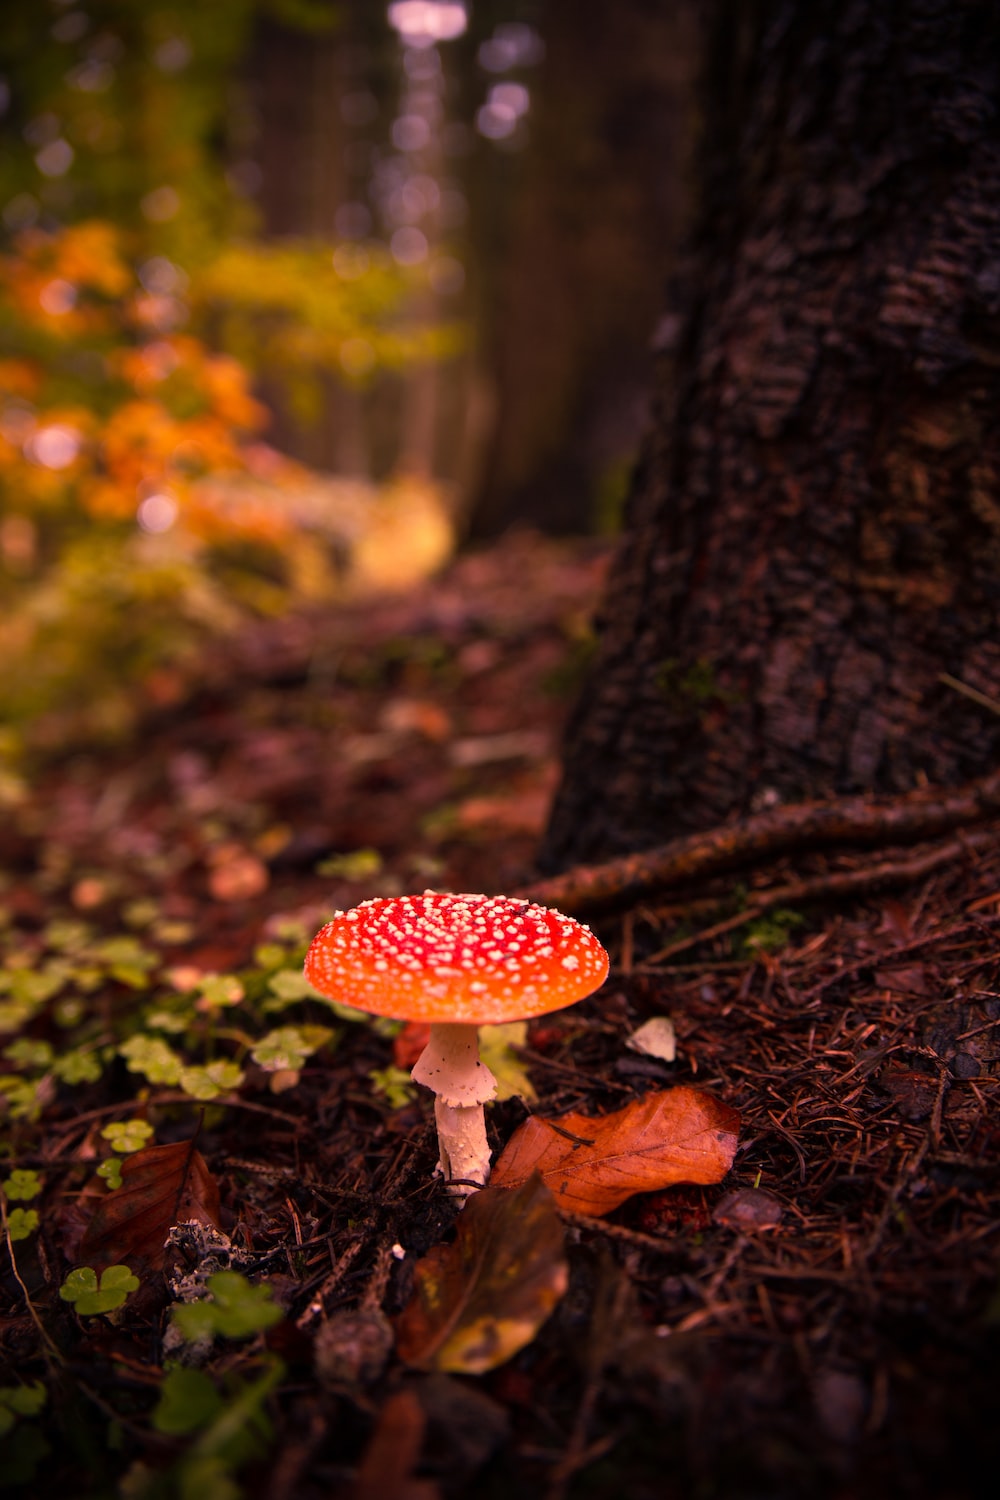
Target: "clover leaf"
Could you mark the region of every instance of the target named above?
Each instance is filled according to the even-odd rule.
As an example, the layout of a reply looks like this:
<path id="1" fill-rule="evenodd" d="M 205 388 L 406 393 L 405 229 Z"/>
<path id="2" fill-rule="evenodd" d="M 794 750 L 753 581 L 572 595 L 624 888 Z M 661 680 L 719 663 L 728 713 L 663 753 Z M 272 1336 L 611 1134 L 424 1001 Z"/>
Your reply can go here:
<path id="1" fill-rule="evenodd" d="M 38 1195 L 41 1190 L 42 1183 L 38 1173 L 34 1171 L 23 1169 L 15 1169 L 0 1185 L 9 1200 L 16 1201 L 29 1201 Z"/>
<path id="2" fill-rule="evenodd" d="M 37 1210 L 17 1208 L 10 1211 L 8 1215 L 8 1230 L 11 1241 L 18 1241 L 26 1239 L 37 1229 L 39 1222 L 39 1216 Z"/>
<path id="3" fill-rule="evenodd" d="M 143 1074 L 151 1083 L 171 1086 L 179 1083 L 183 1066 L 182 1059 L 160 1038 L 138 1033 L 125 1041 L 119 1048 L 120 1055 L 124 1057 L 129 1071 Z"/>
<path id="4" fill-rule="evenodd" d="M 230 1060 L 221 1059 L 203 1066 L 182 1067 L 178 1081 L 183 1091 L 198 1101 L 210 1101 L 238 1088 L 242 1082 L 244 1075 L 238 1064 Z"/>
<path id="5" fill-rule="evenodd" d="M 95 1270 L 89 1267 L 78 1268 L 69 1274 L 60 1289 L 60 1298 L 73 1303 L 78 1314 L 82 1316 L 90 1316 L 111 1311 L 123 1305 L 130 1293 L 138 1289 L 140 1282 L 127 1265 L 119 1264 L 107 1268 L 102 1274 L 99 1283 Z"/>
<path id="6" fill-rule="evenodd" d="M 271 1287 L 265 1283 L 254 1287 L 239 1272 L 219 1271 L 207 1279 L 209 1297 L 174 1308 L 174 1323 L 185 1340 L 194 1342 L 218 1335 L 229 1338 L 245 1338 L 271 1327 L 284 1317 L 281 1308 L 273 1302 Z"/>
<path id="7" fill-rule="evenodd" d="M 102 1129 L 101 1134 L 104 1139 L 108 1140 L 114 1150 L 122 1154 L 127 1154 L 140 1150 L 147 1143 L 154 1132 L 151 1124 L 141 1119 L 130 1119 L 132 1120 L 111 1123 Z"/>
<path id="8" fill-rule="evenodd" d="M 153 1424 L 157 1431 L 176 1436 L 192 1433 L 206 1426 L 218 1416 L 223 1407 L 223 1401 L 210 1378 L 203 1371 L 178 1365 L 170 1369 L 165 1375 L 160 1388 L 160 1397 L 153 1414 Z"/>
<path id="9" fill-rule="evenodd" d="M 96 1168 L 96 1175 L 104 1180 L 110 1190 L 114 1191 L 121 1187 L 122 1181 L 121 1161 L 117 1158 L 113 1157 L 105 1160 Z"/>
<path id="10" fill-rule="evenodd" d="M 254 1061 L 266 1071 L 277 1071 L 286 1069 L 299 1070 L 310 1055 L 328 1042 L 334 1034 L 332 1028 L 314 1025 L 276 1027 L 260 1038 L 252 1048 L 251 1055 Z"/>
<path id="11" fill-rule="evenodd" d="M 44 1385 L 37 1381 L 30 1384 L 0 1387 L 0 1436 L 6 1436 L 14 1426 L 18 1417 L 31 1417 L 37 1415 L 46 1403 L 47 1395 Z"/>

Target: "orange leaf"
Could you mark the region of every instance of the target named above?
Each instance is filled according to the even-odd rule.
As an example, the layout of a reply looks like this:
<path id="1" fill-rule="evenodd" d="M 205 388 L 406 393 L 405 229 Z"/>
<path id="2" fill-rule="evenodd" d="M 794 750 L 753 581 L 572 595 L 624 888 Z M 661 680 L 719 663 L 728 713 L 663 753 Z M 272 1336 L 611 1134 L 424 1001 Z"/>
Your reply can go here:
<path id="1" fill-rule="evenodd" d="M 516 1131 L 494 1167 L 491 1180 L 493 1186 L 517 1187 L 534 1172 L 540 1173 L 560 1209 L 595 1216 L 605 1215 L 632 1195 L 683 1183 L 709 1184 L 721 1180 L 734 1161 L 740 1119 L 736 1111 L 702 1091 L 683 1086 L 649 1094 L 602 1118 L 569 1113 L 553 1123 L 532 1116 Z"/>
<path id="2" fill-rule="evenodd" d="M 123 1261 L 135 1271 L 140 1263 L 148 1269 L 160 1269 L 164 1260 L 164 1242 L 172 1225 L 192 1219 L 220 1230 L 220 1199 L 216 1181 L 192 1140 L 173 1144 L 149 1147 L 128 1156 L 122 1163 L 122 1186 L 101 1199 L 82 1238 L 78 1254 L 81 1262 L 98 1270 Z"/>
<path id="3" fill-rule="evenodd" d="M 397 1349 L 401 1360 L 422 1369 L 477 1375 L 502 1363 L 531 1341 L 566 1289 L 568 1272 L 564 1251 L 564 1232 L 548 1190 L 536 1175 L 508 1192 L 491 1186 L 469 1197 L 461 1215 L 454 1244 L 438 1245 L 415 1266 L 415 1293 L 397 1321 Z"/>

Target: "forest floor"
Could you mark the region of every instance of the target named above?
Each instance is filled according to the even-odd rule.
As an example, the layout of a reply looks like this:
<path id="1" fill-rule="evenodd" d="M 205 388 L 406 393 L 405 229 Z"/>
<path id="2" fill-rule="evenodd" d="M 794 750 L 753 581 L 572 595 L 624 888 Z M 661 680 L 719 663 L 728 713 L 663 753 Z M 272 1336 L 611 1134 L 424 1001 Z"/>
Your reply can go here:
<path id="1" fill-rule="evenodd" d="M 520 535 L 460 560 L 433 586 L 266 626 L 207 656 L 197 680 L 148 711 L 134 743 L 51 754 L 0 829 L 6 945 L 0 984 L 8 1043 L 5 1224 L 14 1228 L 0 1282 L 0 1434 L 8 1448 L 0 1484 L 67 1496 L 410 1500 L 828 1496 L 956 1500 L 992 1489 L 1000 1457 L 996 1401 L 1000 1368 L 1000 1131 L 994 1106 L 1000 1068 L 1000 837 L 980 838 L 929 874 L 845 899 L 822 879 L 892 855 L 879 849 L 778 861 L 588 917 L 611 954 L 611 977 L 598 995 L 531 1024 L 516 1055 L 536 1093 L 491 1108 L 491 1141 L 498 1152 L 526 1116 L 604 1115 L 653 1090 L 692 1085 L 740 1113 L 738 1152 L 724 1181 L 636 1194 L 606 1216 L 564 1214 L 567 1288 L 518 1353 L 480 1374 L 400 1357 L 391 1328 L 413 1294 L 415 1261 L 454 1236 L 460 1213 L 433 1173 L 437 1153 L 427 1096 L 405 1085 L 412 1038 L 340 1019 L 295 986 L 305 942 L 333 910 L 378 895 L 435 889 L 515 893 L 535 879 L 534 856 L 557 775 L 560 735 L 583 669 L 608 549 Z M 221 1263 L 243 1273 L 234 1307 L 193 1347 L 164 1341 L 171 1307 Z M 139 1284 L 104 1312 L 65 1296 L 71 1268 L 127 1263 Z M 229 1238 L 178 1236 L 166 1263 L 134 1212 L 172 1212 L 183 1208 Z M 639 1024 L 668 1015 L 677 1043 L 673 1062 L 625 1046 Z M 741 918 L 748 897 L 807 877 L 812 899 Z M 159 1178 L 138 1197 L 129 1161 L 161 1147 Z M 111 1125 L 151 1126 L 118 1141 L 126 1184 L 115 1191 Z M 282 1313 L 272 1321 L 252 1295 L 263 1282 Z M 254 1038 L 288 1024 L 291 1032 L 254 1055 Z"/>

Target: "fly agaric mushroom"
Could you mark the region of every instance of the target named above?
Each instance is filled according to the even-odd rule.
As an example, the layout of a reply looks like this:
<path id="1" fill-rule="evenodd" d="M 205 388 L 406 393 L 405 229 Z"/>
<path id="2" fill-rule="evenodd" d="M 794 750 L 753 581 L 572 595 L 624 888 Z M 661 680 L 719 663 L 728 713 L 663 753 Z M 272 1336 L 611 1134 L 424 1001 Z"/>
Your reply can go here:
<path id="1" fill-rule="evenodd" d="M 426 892 L 422 895 L 372 899 L 337 915 L 314 937 L 305 961 L 305 976 L 319 993 L 381 1017 L 430 1023 L 430 1037 L 410 1076 L 434 1092 L 441 1170 L 453 1193 L 464 1197 L 486 1183 L 491 1167 L 483 1104 L 496 1093 L 496 1079 L 479 1058 L 477 1026 L 532 1018 L 571 1004 L 598 989 L 608 973 L 608 955 L 590 929 L 559 912 L 514 897 Z"/>

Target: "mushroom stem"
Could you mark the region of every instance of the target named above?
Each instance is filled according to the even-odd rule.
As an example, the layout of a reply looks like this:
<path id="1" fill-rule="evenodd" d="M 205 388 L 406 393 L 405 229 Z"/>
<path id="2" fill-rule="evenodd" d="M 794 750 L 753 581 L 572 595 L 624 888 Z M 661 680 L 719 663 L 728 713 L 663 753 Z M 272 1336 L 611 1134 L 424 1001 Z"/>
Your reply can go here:
<path id="1" fill-rule="evenodd" d="M 455 1106 L 438 1097 L 435 1102 L 435 1119 L 437 1128 L 440 1167 L 449 1191 L 454 1196 L 468 1197 L 488 1181 L 491 1165 L 491 1156 L 487 1140 L 484 1109 L 482 1104 L 471 1106 Z"/>
<path id="2" fill-rule="evenodd" d="M 455 1184 L 451 1190 L 455 1195 L 466 1197 L 489 1179 L 490 1155 L 487 1141 L 483 1103 L 496 1094 L 496 1079 L 479 1058 L 477 1025 L 464 1023 L 441 1022 L 432 1024 L 428 1044 L 412 1070 L 413 1080 L 432 1089 L 436 1096 L 435 1109 L 441 1170 L 446 1182 Z"/>

